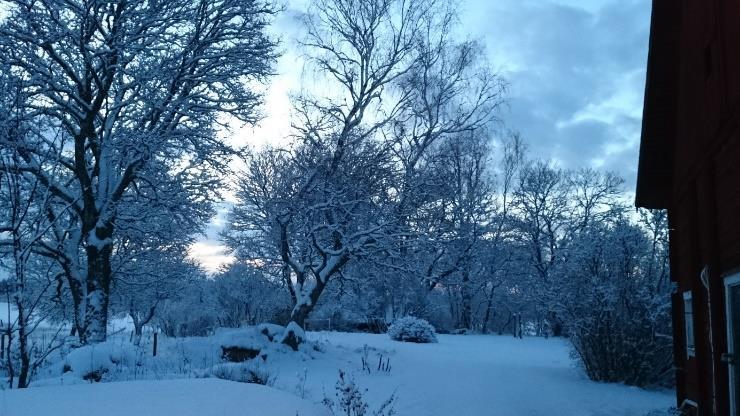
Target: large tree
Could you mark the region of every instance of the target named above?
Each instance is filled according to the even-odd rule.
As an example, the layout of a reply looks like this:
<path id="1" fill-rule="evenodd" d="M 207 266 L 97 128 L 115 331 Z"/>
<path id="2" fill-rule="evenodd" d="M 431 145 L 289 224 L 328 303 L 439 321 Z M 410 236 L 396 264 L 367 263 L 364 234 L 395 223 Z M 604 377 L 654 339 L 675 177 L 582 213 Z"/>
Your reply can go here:
<path id="1" fill-rule="evenodd" d="M 418 208 L 420 200 L 425 203 L 423 184 L 417 181 L 435 167 L 425 157 L 447 138 L 456 138 L 464 134 L 481 134 L 493 119 L 501 99 L 503 84 L 490 70 L 474 42 L 453 42 L 454 12 L 451 2 L 432 0 L 316 0 L 304 19 L 308 34 L 302 42 L 311 65 L 324 75 L 321 91 L 302 94 L 295 101 L 294 142 L 286 148 L 270 149 L 255 155 L 238 187 L 239 204 L 234 209 L 227 241 L 242 256 L 279 267 L 294 302 L 291 320 L 302 325 L 330 281 L 344 276 L 345 265 L 354 260 L 385 257 L 391 267 L 398 270 L 404 240 L 417 230 L 410 226 L 408 212 Z"/>
<path id="2" fill-rule="evenodd" d="M 148 194 L 158 200 L 153 209 L 160 209 L 168 202 L 157 196 L 160 185 L 176 180 L 199 200 L 210 200 L 234 150 L 216 132 L 231 121 L 255 122 L 260 96 L 252 87 L 270 74 L 275 55 L 275 43 L 264 33 L 274 8 L 260 0 L 200 0 L 183 2 L 172 0 L 48 0 L 38 1 L 14 0 L 5 2 L 7 15 L 0 26 L 0 62 L 24 81 L 25 107 L 41 129 L 23 141 L 13 136 L 1 144 L 16 148 L 20 158 L 13 171 L 36 177 L 58 202 L 50 205 L 47 214 L 56 226 L 52 237 L 58 240 L 46 246 L 49 255 L 55 257 L 65 272 L 74 304 L 75 324 L 82 342 L 97 342 L 105 339 L 111 276 L 111 257 L 124 205 L 138 197 L 143 186 L 152 189 Z M 42 163 L 40 153 L 57 155 L 53 163 Z M 69 205 L 70 209 L 62 211 L 56 207 Z"/>

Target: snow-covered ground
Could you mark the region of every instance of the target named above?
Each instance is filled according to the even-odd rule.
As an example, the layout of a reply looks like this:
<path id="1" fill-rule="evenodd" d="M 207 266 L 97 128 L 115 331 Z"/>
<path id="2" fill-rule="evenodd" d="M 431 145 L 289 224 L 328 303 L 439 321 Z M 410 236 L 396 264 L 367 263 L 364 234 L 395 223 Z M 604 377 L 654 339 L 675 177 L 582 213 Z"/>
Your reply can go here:
<path id="1" fill-rule="evenodd" d="M 215 379 L 182 379 L 170 380 L 102 383 L 56 387 L 42 387 L 0 392 L 0 415 L 5 416 L 165 416 L 225 416 L 229 415 L 248 416 L 280 415 L 293 416 L 323 416 L 327 414 L 326 409 L 283 391 L 259 385 L 232 382 Z"/>
<path id="2" fill-rule="evenodd" d="M 333 397 L 339 369 L 352 375 L 365 394 L 372 410 L 394 393 L 397 397 L 395 408 L 398 415 L 446 415 L 547 416 L 558 415 L 581 416 L 643 416 L 650 411 L 668 408 L 674 400 L 672 391 L 649 391 L 621 385 L 590 382 L 569 356 L 569 346 L 564 340 L 535 338 L 515 339 L 509 336 L 457 335 L 439 335 L 439 342 L 434 344 L 416 344 L 393 341 L 386 335 L 322 332 L 308 334 L 314 346 L 297 353 L 277 349 L 269 353 L 265 363 L 259 366 L 274 379 L 273 388 L 199 378 L 211 375 L 206 369 L 218 366 L 221 341 L 234 334 L 202 338 L 160 339 L 158 357 L 151 357 L 151 344 L 134 353 L 124 339 L 111 341 L 103 351 L 121 349 L 113 354 L 117 367 L 103 377 L 104 381 L 125 381 L 121 383 L 70 385 L 85 382 L 73 371 L 62 375 L 61 362 L 49 367 L 40 373 L 37 387 L 24 391 L 0 391 L 0 415 L 45 415 L 54 402 L 73 413 L 52 413 L 82 415 L 97 402 L 109 409 L 132 409 L 127 415 L 172 414 L 265 415 L 321 414 L 325 412 L 318 404 L 325 396 Z M 212 413 L 187 413 L 133 410 L 170 405 L 196 409 L 186 404 L 199 401 L 219 409 Z M 380 356 L 390 364 L 390 372 L 376 371 Z M 86 353 L 68 361 L 74 366 L 86 357 Z M 363 356 L 370 363 L 370 374 L 362 368 Z M 150 379 L 191 378 L 164 382 Z M 25 405 L 27 398 L 32 398 L 35 408 Z M 91 398 L 94 404 L 81 403 Z"/>
<path id="3" fill-rule="evenodd" d="M 338 368 L 354 369 L 358 383 L 369 390 L 368 394 L 377 402 L 396 391 L 398 398 L 397 410 L 399 415 L 476 415 L 547 416 L 558 415 L 581 416 L 641 416 L 652 409 L 665 409 L 675 402 L 672 391 L 652 392 L 621 385 L 597 383 L 589 381 L 569 356 L 569 347 L 565 341 L 556 339 L 528 338 L 520 340 L 509 336 L 459 335 L 439 335 L 439 344 L 417 344 L 396 342 L 383 335 L 334 333 L 314 334 L 347 353 L 330 354 L 330 358 L 303 363 L 308 373 L 307 382 L 313 394 L 319 393 L 322 387 L 330 390 Z M 361 372 L 360 353 L 364 344 L 391 353 L 391 369 L 389 374 L 365 374 Z M 288 386 L 295 380 L 295 368 L 281 363 L 278 378 Z M 378 359 L 371 354 L 370 363 L 376 364 Z"/>

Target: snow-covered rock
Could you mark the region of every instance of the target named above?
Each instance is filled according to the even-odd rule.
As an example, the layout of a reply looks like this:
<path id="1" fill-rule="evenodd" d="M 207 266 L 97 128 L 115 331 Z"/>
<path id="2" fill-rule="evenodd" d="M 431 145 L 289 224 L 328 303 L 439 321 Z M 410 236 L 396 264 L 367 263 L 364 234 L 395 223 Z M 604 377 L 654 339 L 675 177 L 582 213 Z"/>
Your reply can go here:
<path id="1" fill-rule="evenodd" d="M 281 343 L 290 346 L 294 350 L 298 350 L 298 346 L 302 344 L 306 339 L 306 335 L 304 331 L 298 324 L 294 322 L 290 322 L 285 329 L 280 341 Z"/>
<path id="2" fill-rule="evenodd" d="M 267 323 L 257 325 L 257 331 L 266 337 L 271 341 L 273 341 L 280 338 L 285 331 L 285 327 L 279 325 Z"/>

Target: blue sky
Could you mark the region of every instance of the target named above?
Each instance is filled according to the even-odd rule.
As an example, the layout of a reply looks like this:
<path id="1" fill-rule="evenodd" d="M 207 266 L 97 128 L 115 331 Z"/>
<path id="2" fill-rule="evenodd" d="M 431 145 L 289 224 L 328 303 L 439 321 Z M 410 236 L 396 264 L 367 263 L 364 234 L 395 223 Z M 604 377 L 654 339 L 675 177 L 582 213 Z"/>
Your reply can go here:
<path id="1" fill-rule="evenodd" d="M 459 7 L 461 27 L 485 46 L 490 62 L 509 83 L 508 105 L 501 115 L 505 128 L 519 131 L 527 142 L 532 156 L 553 160 L 564 168 L 593 167 L 616 171 L 625 178 L 628 192 L 634 188 L 636 174 L 644 88 L 651 2 L 647 0 L 462 0 Z M 284 140 L 290 130 L 288 94 L 300 88 L 302 67 L 295 41 L 300 34 L 300 25 L 295 17 L 306 8 L 309 0 L 291 0 L 272 28 L 282 37 L 284 54 L 277 67 L 279 75 L 274 78 L 267 91 L 263 122 L 256 129 L 246 128 L 237 133 L 237 139 L 256 146 Z M 193 248 L 193 254 L 212 270 L 227 259 L 215 238 L 223 219 L 223 212 L 209 230 L 209 236 Z"/>

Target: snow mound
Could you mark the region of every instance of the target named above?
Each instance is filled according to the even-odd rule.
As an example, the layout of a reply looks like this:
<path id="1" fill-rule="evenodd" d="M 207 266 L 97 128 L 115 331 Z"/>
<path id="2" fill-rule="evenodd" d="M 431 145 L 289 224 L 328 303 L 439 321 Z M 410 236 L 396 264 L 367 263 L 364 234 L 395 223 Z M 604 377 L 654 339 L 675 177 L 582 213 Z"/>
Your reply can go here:
<path id="1" fill-rule="evenodd" d="M 214 379 L 181 379 L 175 380 L 99 383 L 0 391 L 0 413 L 4 416 L 100 416 L 143 416 L 166 415 L 191 416 L 292 416 L 298 414 L 302 416 L 328 416 L 327 411 L 322 407 L 289 393 L 256 384 L 246 384 Z"/>
<path id="2" fill-rule="evenodd" d="M 290 322 L 285 329 L 280 341 L 281 343 L 290 346 L 294 350 L 298 350 L 299 346 L 306 340 L 306 335 L 304 331 L 298 324 L 294 322 Z"/>
<path id="3" fill-rule="evenodd" d="M 436 343 L 437 339 L 434 327 L 426 320 L 410 316 L 395 320 L 388 328 L 388 334 L 391 339 L 404 342 L 425 343 Z"/>
<path id="4" fill-rule="evenodd" d="M 222 358 L 228 361 L 239 362 L 258 357 L 266 360 L 268 355 L 275 352 L 285 352 L 290 348 L 280 343 L 286 330 L 285 328 L 278 325 L 263 324 L 255 327 L 242 328 L 238 329 L 220 330 L 216 332 L 216 339 L 222 350 Z"/>
<path id="5" fill-rule="evenodd" d="M 257 331 L 266 337 L 271 341 L 273 341 L 280 338 L 284 332 L 286 328 L 282 326 L 275 324 L 265 323 L 257 325 Z"/>
<path id="6" fill-rule="evenodd" d="M 218 330 L 215 337 L 222 347 L 234 347 L 246 349 L 261 350 L 271 343 L 268 337 L 261 333 L 254 327 L 249 327 L 249 328 L 222 330 Z"/>
<path id="7" fill-rule="evenodd" d="M 121 371 L 128 368 L 142 365 L 141 361 L 142 355 L 139 349 L 127 344 L 123 344 L 112 341 L 108 341 L 101 343 L 88 345 L 73 349 L 64 359 L 61 367 L 57 370 L 60 375 L 70 372 L 76 376 L 83 379 L 93 381 L 101 381 L 106 375 Z"/>

